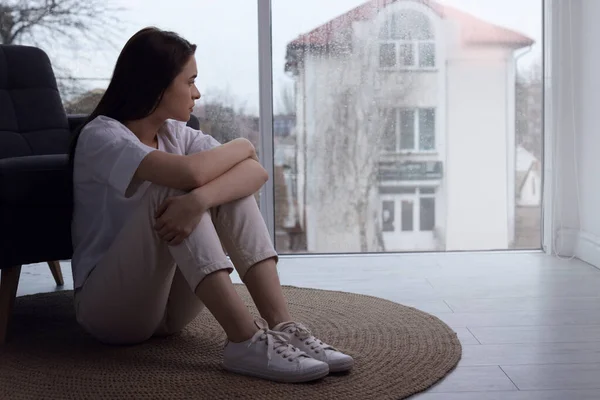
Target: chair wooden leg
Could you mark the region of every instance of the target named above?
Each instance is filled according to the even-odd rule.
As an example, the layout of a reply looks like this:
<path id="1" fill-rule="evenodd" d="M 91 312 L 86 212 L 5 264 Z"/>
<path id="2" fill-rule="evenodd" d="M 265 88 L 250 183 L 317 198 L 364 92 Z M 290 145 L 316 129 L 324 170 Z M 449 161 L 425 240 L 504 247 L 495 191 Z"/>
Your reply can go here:
<path id="1" fill-rule="evenodd" d="M 0 344 L 4 344 L 6 342 L 9 322 L 17 291 L 20 274 L 21 270 L 21 266 L 17 266 L 10 268 L 1 269 L 0 291 Z"/>
<path id="2" fill-rule="evenodd" d="M 58 286 L 62 286 L 64 285 L 64 281 L 59 261 L 48 261 L 48 264 L 55 281 Z"/>

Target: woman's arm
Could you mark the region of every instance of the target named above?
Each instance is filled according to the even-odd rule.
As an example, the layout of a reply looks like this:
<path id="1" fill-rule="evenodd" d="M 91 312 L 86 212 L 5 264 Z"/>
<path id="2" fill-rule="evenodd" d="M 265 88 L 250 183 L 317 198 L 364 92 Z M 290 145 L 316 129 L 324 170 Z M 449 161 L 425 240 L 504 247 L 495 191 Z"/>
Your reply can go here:
<path id="1" fill-rule="evenodd" d="M 238 164 L 228 171 L 220 176 L 204 185 L 199 187 L 191 192 L 198 200 L 202 204 L 204 209 L 210 208 L 252 195 L 258 191 L 268 180 L 268 174 L 264 168 L 255 160 L 249 159 Z"/>
<path id="2" fill-rule="evenodd" d="M 210 150 L 188 155 L 177 155 L 159 151 L 153 151 L 144 158 L 136 171 L 134 178 L 152 182 L 160 185 L 188 191 L 204 185 L 222 175 L 245 160 L 256 159 L 255 149 L 251 142 L 243 138 L 233 140 Z"/>

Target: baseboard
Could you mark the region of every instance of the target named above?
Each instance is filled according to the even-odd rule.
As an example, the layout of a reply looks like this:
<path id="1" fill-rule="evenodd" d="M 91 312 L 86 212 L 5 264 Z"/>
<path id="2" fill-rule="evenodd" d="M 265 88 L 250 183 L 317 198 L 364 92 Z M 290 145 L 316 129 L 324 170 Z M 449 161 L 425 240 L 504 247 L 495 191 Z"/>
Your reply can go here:
<path id="1" fill-rule="evenodd" d="M 598 268 L 600 268 L 600 237 L 591 234 L 586 232 L 579 232 L 579 235 L 575 251 L 575 255 L 581 260 Z"/>
<path id="2" fill-rule="evenodd" d="M 560 256 L 565 257 L 570 257 L 574 256 L 577 245 L 578 239 L 578 235 L 579 231 L 574 229 L 568 229 L 565 228 L 557 230 L 556 237 L 552 247 L 554 253 Z"/>
<path id="3" fill-rule="evenodd" d="M 564 256 L 574 256 L 585 262 L 598 268 L 600 268 L 600 237 L 589 233 L 573 229 L 561 229 L 557 234 L 557 244 L 556 249 L 559 255 Z"/>

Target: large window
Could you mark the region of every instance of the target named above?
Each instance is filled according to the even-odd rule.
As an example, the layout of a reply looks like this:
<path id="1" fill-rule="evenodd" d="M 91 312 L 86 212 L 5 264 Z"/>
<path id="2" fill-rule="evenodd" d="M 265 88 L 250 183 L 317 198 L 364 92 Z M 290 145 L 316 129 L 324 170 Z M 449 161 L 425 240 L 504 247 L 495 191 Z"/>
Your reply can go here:
<path id="1" fill-rule="evenodd" d="M 25 30 L 28 34 L 21 37 L 18 43 L 39 45 L 49 53 L 57 78 L 63 102 L 68 113 L 87 114 L 93 110 L 100 100 L 109 82 L 119 53 L 126 42 L 136 31 L 148 26 L 153 26 L 176 32 L 192 43 L 197 45 L 196 56 L 198 71 L 196 82 L 202 96 L 195 104 L 193 114 L 199 121 L 201 130 L 223 143 L 238 137 L 246 137 L 260 149 L 257 20 L 257 4 L 251 1 L 231 0 L 216 2 L 206 1 L 170 0 L 168 4 L 161 0 L 139 1 L 120 0 L 75 2 L 62 0 L 49 2 L 16 2 L 17 7 L 23 7 L 24 13 L 29 6 L 31 18 L 41 18 L 39 24 Z M 46 17 L 42 11 L 32 9 L 43 3 L 47 3 Z M 80 27 L 77 21 L 86 21 Z"/>
<path id="2" fill-rule="evenodd" d="M 387 2 L 343 0 L 329 2 L 272 0 L 273 99 L 274 105 L 275 186 L 276 246 L 281 253 L 314 253 L 477 250 L 523 248 L 540 248 L 541 195 L 529 182 L 541 180 L 541 94 L 542 4 L 541 0 L 494 0 L 483 2 L 452 0 L 437 3 L 402 0 Z M 282 133 L 285 121 L 294 121 L 289 135 Z"/>
<path id="3" fill-rule="evenodd" d="M 119 51 L 134 32 L 151 25 L 175 31 L 197 45 L 198 85 L 202 95 L 194 110 L 202 130 L 223 142 L 242 136 L 252 140 L 272 174 L 272 184 L 260 199 L 274 225 L 274 240 L 280 254 L 478 250 L 540 247 L 542 160 L 542 0 L 492 0 L 484 2 L 449 0 L 443 2 L 342 0 L 330 1 L 170 0 L 128 1 L 93 2 L 96 6 L 91 19 L 88 7 L 70 9 L 65 18 L 50 18 L 21 31 L 12 42 L 40 46 L 50 54 L 67 112 L 88 113 L 96 106 L 109 82 Z M 33 17 L 32 10 L 2 9 L 2 20 Z M 387 193 L 388 187 L 416 187 L 414 194 Z M 270 15 L 273 23 L 258 24 L 258 16 Z M 265 73 L 263 60 L 272 65 L 272 76 Z M 12 1 L 15 7 L 31 3 Z M 272 10 L 257 12 L 271 3 Z M 16 26 L 4 23 L 0 30 Z M 14 37 L 2 31 L 2 38 Z"/>

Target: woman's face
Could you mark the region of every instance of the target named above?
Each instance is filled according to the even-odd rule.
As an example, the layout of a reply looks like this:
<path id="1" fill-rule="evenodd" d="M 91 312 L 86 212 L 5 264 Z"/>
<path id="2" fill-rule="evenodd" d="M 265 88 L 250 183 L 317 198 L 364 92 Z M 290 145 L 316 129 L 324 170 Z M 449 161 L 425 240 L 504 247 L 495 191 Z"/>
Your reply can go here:
<path id="1" fill-rule="evenodd" d="M 180 121 L 187 122 L 193 109 L 195 101 L 201 97 L 198 89 L 195 84 L 195 80 L 197 76 L 197 65 L 194 57 L 192 55 L 181 72 L 172 82 L 165 92 L 161 101 L 155 113 L 165 119 L 174 119 Z"/>

